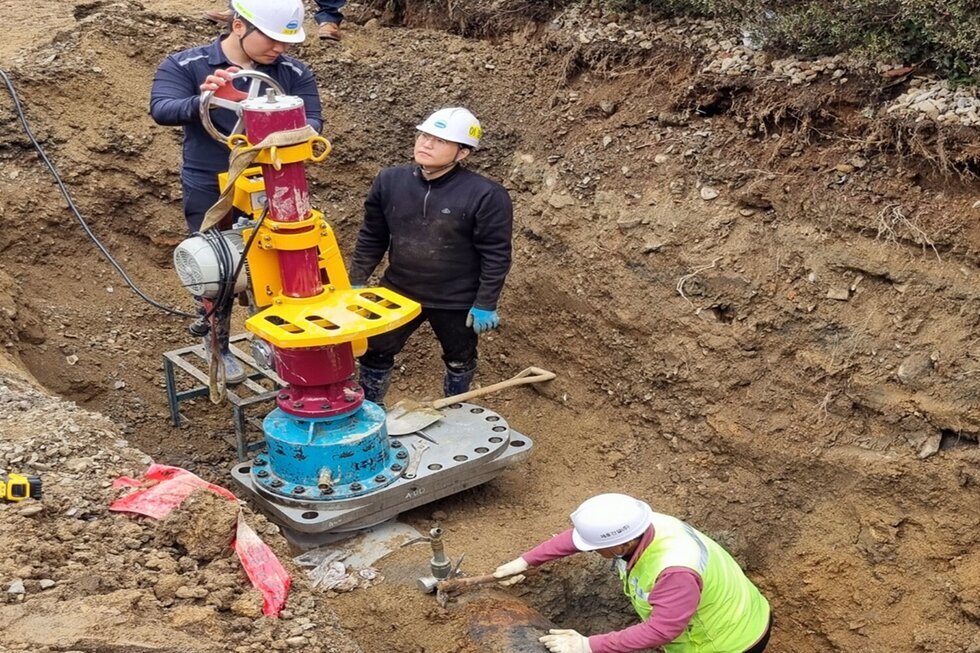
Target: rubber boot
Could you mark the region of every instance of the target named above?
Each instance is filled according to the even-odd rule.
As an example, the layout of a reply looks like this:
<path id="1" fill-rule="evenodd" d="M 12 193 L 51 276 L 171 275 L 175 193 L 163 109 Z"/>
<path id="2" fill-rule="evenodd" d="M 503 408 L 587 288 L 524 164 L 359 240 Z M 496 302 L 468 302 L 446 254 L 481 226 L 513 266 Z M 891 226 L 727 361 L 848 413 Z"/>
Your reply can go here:
<path id="1" fill-rule="evenodd" d="M 445 396 L 447 397 L 463 393 L 468 391 L 474 378 L 476 372 L 475 368 L 465 372 L 456 372 L 446 367 L 443 387 Z"/>
<path id="2" fill-rule="evenodd" d="M 241 383 L 247 377 L 247 373 L 239 360 L 229 350 L 227 335 L 222 342 L 219 334 L 219 347 L 225 372 L 225 383 L 229 385 L 233 385 Z M 210 357 L 211 345 L 211 335 L 203 337 L 206 354 Z"/>
<path id="3" fill-rule="evenodd" d="M 379 369 L 360 364 L 359 382 L 364 392 L 364 396 L 365 400 L 371 401 L 383 408 L 385 407 L 384 400 L 390 386 L 393 372 L 393 368 Z"/>
<path id="4" fill-rule="evenodd" d="M 228 349 L 223 349 L 221 353 L 225 369 L 226 383 L 230 385 L 235 385 L 244 381 L 247 376 L 246 370 L 238 358 L 233 355 Z M 227 343 L 223 346 L 227 347 Z"/>
<path id="5" fill-rule="evenodd" d="M 220 350 L 225 374 L 225 382 L 229 385 L 234 385 L 246 380 L 247 374 L 242 364 L 230 351 L 229 343 L 230 335 L 230 305 L 228 312 L 223 314 L 219 311 L 212 318 L 212 327 L 215 331 L 215 336 Z M 206 350 L 210 346 L 211 338 L 205 336 Z"/>

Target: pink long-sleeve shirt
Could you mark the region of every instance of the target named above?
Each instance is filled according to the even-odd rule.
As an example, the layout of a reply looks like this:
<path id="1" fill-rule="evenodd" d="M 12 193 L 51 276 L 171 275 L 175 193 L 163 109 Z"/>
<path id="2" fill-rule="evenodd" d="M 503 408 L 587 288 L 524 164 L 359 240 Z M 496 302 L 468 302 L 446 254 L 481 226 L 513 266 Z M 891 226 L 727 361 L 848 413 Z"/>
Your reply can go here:
<path id="1" fill-rule="evenodd" d="M 650 619 L 622 630 L 588 637 L 592 653 L 629 653 L 666 644 L 677 638 L 687 626 L 696 610 L 701 597 L 702 583 L 700 575 L 692 569 L 681 567 L 667 567 L 658 576 L 648 598 L 652 611 Z M 573 543 L 571 528 L 532 549 L 521 556 L 531 566 L 537 566 L 546 562 L 580 552 Z M 641 538 L 640 542 L 627 564 L 627 570 L 631 570 L 656 535 L 651 525 Z"/>

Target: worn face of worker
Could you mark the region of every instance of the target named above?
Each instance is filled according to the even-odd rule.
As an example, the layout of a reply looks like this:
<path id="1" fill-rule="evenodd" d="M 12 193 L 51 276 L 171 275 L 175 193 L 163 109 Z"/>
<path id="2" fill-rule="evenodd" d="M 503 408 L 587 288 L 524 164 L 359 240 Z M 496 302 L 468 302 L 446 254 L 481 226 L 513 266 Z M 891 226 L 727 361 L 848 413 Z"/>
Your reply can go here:
<path id="1" fill-rule="evenodd" d="M 600 554 L 603 558 L 609 559 L 618 558 L 627 558 L 633 553 L 638 543 L 636 539 L 616 546 L 597 549 L 596 552 Z"/>
<path id="2" fill-rule="evenodd" d="M 422 132 L 418 132 L 414 147 L 414 158 L 416 163 L 424 169 L 437 169 L 446 167 L 455 162 L 461 161 L 469 155 L 470 149 L 453 142 Z"/>
<path id="3" fill-rule="evenodd" d="M 243 20 L 235 18 L 232 25 L 232 31 L 245 55 L 254 62 L 265 65 L 271 64 L 287 50 L 289 44 L 274 40 Z"/>

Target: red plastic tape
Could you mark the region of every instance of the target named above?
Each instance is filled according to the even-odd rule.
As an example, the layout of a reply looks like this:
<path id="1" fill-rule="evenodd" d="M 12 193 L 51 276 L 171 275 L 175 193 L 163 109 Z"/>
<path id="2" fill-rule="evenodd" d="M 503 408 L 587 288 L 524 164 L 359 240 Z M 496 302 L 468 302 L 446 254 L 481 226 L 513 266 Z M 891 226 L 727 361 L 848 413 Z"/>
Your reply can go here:
<path id="1" fill-rule="evenodd" d="M 108 510 L 114 511 L 131 512 L 148 516 L 159 520 L 183 503 L 194 491 L 205 488 L 232 501 L 237 501 L 234 494 L 222 487 L 209 483 L 192 473 L 182 468 L 153 464 L 147 470 L 141 489 L 121 497 L 111 503 Z M 113 485 L 131 485 L 129 477 L 120 477 Z"/>
<path id="2" fill-rule="evenodd" d="M 285 604 L 291 584 L 291 578 L 273 552 L 246 523 L 240 513 L 238 521 L 237 534 L 234 546 L 236 552 L 250 581 L 264 595 L 263 615 L 277 617 Z"/>

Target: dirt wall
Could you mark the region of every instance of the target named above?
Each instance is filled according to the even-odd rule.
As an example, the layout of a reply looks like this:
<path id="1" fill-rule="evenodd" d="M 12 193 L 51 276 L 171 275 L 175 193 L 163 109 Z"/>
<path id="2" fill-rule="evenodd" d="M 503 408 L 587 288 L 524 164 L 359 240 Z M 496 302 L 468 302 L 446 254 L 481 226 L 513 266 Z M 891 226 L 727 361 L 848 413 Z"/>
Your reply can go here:
<path id="1" fill-rule="evenodd" d="M 739 79 L 703 70 L 711 56 L 673 27 L 641 26 L 656 38 L 623 45 L 580 38 L 577 26 L 602 15 L 533 23 L 493 41 L 374 24 L 366 14 L 335 48 L 312 42 L 298 50 L 319 78 L 333 154 L 325 165 L 310 169 L 312 192 L 349 250 L 365 192 L 378 167 L 408 159 L 414 123 L 437 105 L 467 104 L 482 118 L 489 137 L 472 165 L 508 185 L 516 206 L 515 265 L 501 307 L 504 327 L 481 344 L 480 380 L 490 382 L 535 363 L 561 375 L 542 396 L 525 390 L 487 402 L 537 443 L 530 462 L 489 484 L 403 516 L 422 529 L 438 517 L 472 573 L 482 573 L 564 527 L 576 503 L 599 491 L 629 491 L 709 532 L 733 552 L 771 600 L 777 619 L 773 650 L 976 651 L 978 484 L 976 338 L 978 316 L 976 190 L 967 146 L 975 132 L 945 132 L 865 110 L 895 94 L 867 69 L 795 86 L 760 74 Z M 159 354 L 189 342 L 183 326 L 137 301 L 94 251 L 66 210 L 22 137 L 9 104 L 0 104 L 0 188 L 5 228 L 0 235 L 6 350 L 51 391 L 104 414 L 146 454 L 224 483 L 232 457 L 228 416 L 203 404 L 185 406 L 192 424 L 177 432 L 167 424 Z M 214 37 L 190 0 L 80 4 L 42 40 L 5 53 L 33 125 L 95 230 L 140 283 L 169 304 L 189 305 L 170 268 L 169 253 L 182 236 L 177 175 L 179 132 L 153 125 L 145 110 L 152 71 L 164 54 Z M 329 600 L 364 651 L 458 651 L 458 621 L 394 586 L 381 586 Z M 556 604 L 552 587 L 561 586 L 571 605 L 590 600 L 589 567 L 561 565 L 529 599 L 564 627 L 596 628 L 588 614 Z M 437 353 L 423 330 L 401 360 L 393 397 L 435 395 L 441 374 Z M 387 590 L 400 609 L 371 611 Z M 916 134 L 915 147 L 881 134 Z"/>

